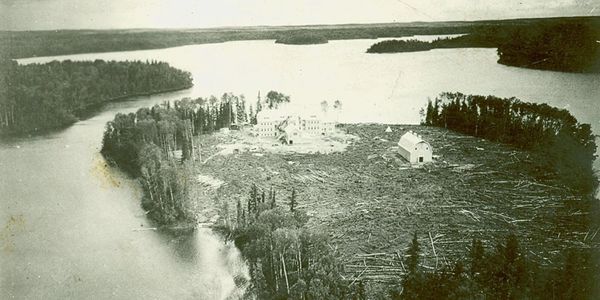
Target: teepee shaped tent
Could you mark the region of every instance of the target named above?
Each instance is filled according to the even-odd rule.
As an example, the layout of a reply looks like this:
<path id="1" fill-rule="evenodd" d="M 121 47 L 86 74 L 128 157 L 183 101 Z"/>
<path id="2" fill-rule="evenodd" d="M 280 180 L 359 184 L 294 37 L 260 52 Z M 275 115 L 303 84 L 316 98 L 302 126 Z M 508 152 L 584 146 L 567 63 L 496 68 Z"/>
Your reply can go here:
<path id="1" fill-rule="evenodd" d="M 387 133 L 391 133 L 392 131 L 391 127 L 389 126 L 388 126 L 385 131 Z"/>

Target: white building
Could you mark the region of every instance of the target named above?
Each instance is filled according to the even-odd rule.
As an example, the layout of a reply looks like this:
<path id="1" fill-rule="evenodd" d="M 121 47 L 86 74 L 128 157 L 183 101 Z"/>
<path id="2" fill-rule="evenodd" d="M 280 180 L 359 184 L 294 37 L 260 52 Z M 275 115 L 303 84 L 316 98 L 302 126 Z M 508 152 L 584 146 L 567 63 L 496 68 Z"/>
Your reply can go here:
<path id="1" fill-rule="evenodd" d="M 326 135 L 334 132 L 336 121 L 324 115 L 314 114 L 301 114 L 291 110 L 279 109 L 274 110 L 262 110 L 257 115 L 257 123 L 254 127 L 255 134 L 260 137 L 265 137 L 282 138 L 283 133 L 288 144 L 293 144 L 293 138 L 298 138 L 306 134 L 311 135 Z"/>
<path id="2" fill-rule="evenodd" d="M 423 163 L 432 161 L 432 152 L 433 150 L 430 144 L 422 139 L 419 135 L 411 131 L 409 131 L 403 135 L 398 143 L 399 149 L 399 154 L 406 159 L 411 163 Z"/>

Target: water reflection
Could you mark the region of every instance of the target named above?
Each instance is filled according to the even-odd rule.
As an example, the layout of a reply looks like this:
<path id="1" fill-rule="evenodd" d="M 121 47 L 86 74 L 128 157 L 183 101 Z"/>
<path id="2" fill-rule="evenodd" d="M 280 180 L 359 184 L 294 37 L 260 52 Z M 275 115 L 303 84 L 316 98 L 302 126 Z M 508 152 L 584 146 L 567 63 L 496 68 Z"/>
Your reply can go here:
<path id="1" fill-rule="evenodd" d="M 206 232 L 195 231 L 185 235 L 172 236 L 153 230 L 139 230 L 153 227 L 140 207 L 141 190 L 137 182 L 116 169 L 109 167 L 99 153 L 104 126 L 116 113 L 133 111 L 140 107 L 156 104 L 172 97 L 179 98 L 181 92 L 157 97 L 141 97 L 131 101 L 108 104 L 100 114 L 68 128 L 26 137 L 2 139 L 0 146 L 0 227 L 18 221 L 19 227 L 11 226 L 11 232 L 3 236 L 1 243 L 10 247 L 10 251 L 0 252 L 0 299 L 223 299 L 240 292 L 234 283 L 234 277 L 248 275 L 238 251 Z M 232 259 L 236 262 L 226 262 L 221 259 Z"/>
<path id="2" fill-rule="evenodd" d="M 172 248 L 175 255 L 177 259 L 181 262 L 185 264 L 190 264 L 195 265 L 198 260 L 198 253 L 199 249 L 197 248 L 198 236 L 197 231 L 193 230 L 184 230 L 176 231 L 162 230 L 158 232 L 161 238 Z"/>

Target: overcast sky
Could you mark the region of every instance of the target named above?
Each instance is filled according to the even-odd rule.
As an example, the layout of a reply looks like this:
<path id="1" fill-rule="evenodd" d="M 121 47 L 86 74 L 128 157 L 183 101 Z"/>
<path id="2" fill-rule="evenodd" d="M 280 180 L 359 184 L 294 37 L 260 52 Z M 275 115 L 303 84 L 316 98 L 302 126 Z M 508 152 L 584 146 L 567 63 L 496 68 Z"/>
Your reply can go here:
<path id="1" fill-rule="evenodd" d="M 236 0 L 74 0 L 0 0 L 0 30 L 25 30 L 109 28 L 192 28 L 230 26 L 324 24 L 394 22 L 462 20 L 497 19 L 531 17 L 600 15 L 600 0 Z"/>

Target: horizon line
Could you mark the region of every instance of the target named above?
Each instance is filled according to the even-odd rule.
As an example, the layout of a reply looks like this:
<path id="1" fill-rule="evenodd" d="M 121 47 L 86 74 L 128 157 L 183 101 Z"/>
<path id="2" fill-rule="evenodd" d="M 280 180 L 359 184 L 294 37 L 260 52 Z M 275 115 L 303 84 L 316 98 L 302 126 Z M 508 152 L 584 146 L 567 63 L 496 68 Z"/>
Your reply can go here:
<path id="1" fill-rule="evenodd" d="M 596 15 L 585 15 L 563 16 L 533 17 L 523 17 L 494 19 L 472 20 L 453 20 L 431 21 L 382 22 L 366 23 L 356 22 L 358 23 L 332 23 L 310 24 L 269 25 L 267 24 L 252 25 L 201 27 L 162 27 L 164 28 L 148 27 L 108 28 L 79 28 L 35 29 L 21 29 L 17 30 L 5 29 L 0 30 L 0 32 L 23 32 L 76 31 L 117 31 L 121 30 L 160 31 L 202 30 L 208 31 L 213 30 L 225 30 L 248 29 L 254 29 L 265 28 L 269 29 L 303 27 L 317 27 L 354 26 L 377 25 L 390 25 L 411 24 L 422 23 L 426 24 L 445 23 L 479 23 L 499 21 L 535 20 L 546 19 L 563 19 L 586 18 L 600 18 L 600 14 Z"/>

